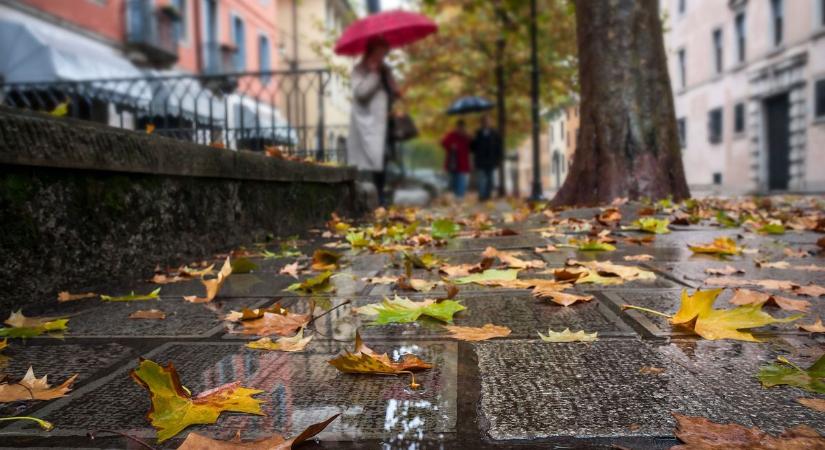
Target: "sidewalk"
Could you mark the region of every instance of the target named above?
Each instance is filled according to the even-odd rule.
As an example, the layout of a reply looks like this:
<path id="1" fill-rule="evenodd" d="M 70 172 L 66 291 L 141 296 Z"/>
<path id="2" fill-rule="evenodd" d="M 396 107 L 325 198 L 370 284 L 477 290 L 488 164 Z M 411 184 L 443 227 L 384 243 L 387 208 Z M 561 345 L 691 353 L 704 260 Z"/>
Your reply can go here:
<path id="1" fill-rule="evenodd" d="M 315 336 L 303 353 L 253 350 L 243 345 L 259 337 L 228 332 L 235 325 L 222 320 L 228 312 L 271 305 L 276 299 L 292 313 L 309 313 L 310 297 L 283 290 L 297 280 L 278 271 L 297 258 L 263 258 L 253 242 L 246 249 L 257 269 L 230 275 L 213 302 L 197 304 L 184 301 L 183 295 L 204 295 L 199 279 L 161 285 L 138 280 L 131 286 L 111 286 L 110 295 L 145 294 L 161 286 L 160 301 L 104 302 L 94 298 L 55 304 L 54 310 L 24 314 L 43 316 L 70 315 L 66 338 L 10 339 L 3 364 L 11 380 L 21 379 L 30 365 L 54 386 L 78 373 L 74 388 L 67 396 L 53 400 L 0 404 L 0 416 L 25 415 L 46 419 L 56 426 L 50 433 L 26 421 L 0 422 L 1 448 L 34 447 L 141 448 L 121 436 L 100 432 L 93 442 L 85 436 L 93 430 L 116 430 L 155 445 L 155 431 L 145 416 L 150 407 L 149 394 L 128 376 L 141 356 L 163 364 L 173 361 L 183 384 L 195 394 L 238 379 L 243 386 L 262 390 L 264 416 L 224 412 L 214 425 L 192 426 L 157 448 L 176 448 L 191 430 L 228 440 L 239 430 L 245 441 L 278 433 L 294 437 L 306 427 L 341 412 L 309 448 L 537 448 L 613 448 L 658 449 L 676 445 L 674 412 L 758 428 L 774 435 L 801 423 L 825 433 L 825 414 L 796 403 L 798 397 L 825 398 L 790 386 L 763 388 L 755 376 L 760 367 L 782 356 L 806 368 L 825 351 L 825 335 L 798 330 L 797 325 L 825 317 L 825 298 L 793 297 L 811 302 L 809 313 L 800 321 L 755 329 L 760 342 L 701 339 L 690 331 L 673 327 L 662 317 L 622 309 L 621 304 L 632 304 L 672 314 L 678 309 L 681 289 L 707 288 L 705 269 L 734 266 L 745 280 L 774 279 L 825 286 L 825 272 L 756 267 L 754 260 L 786 261 L 792 265 L 825 266 L 825 257 L 815 243 L 825 234 L 791 230 L 781 235 L 766 235 L 704 224 L 685 226 L 671 225 L 672 233 L 657 235 L 651 245 L 629 244 L 622 239 L 650 235 L 616 229 L 616 251 L 579 251 L 570 247 L 539 254 L 533 249 L 583 236 L 556 223 L 554 236 L 549 218 L 540 212 L 505 224 L 514 210 L 500 202 L 491 213 L 494 229 L 510 229 L 517 235 L 454 237 L 446 246 L 415 249 L 419 255 L 429 251 L 453 265 L 478 263 L 485 248 L 522 252 L 520 259 L 545 261 L 548 269 L 564 267 L 566 260 L 607 261 L 654 271 L 656 279 L 612 285 L 579 284 L 564 292 L 593 295 L 595 299 L 565 307 L 533 296 L 530 290 L 470 284 L 459 286 L 458 300 L 467 308 L 455 315 L 455 325 L 480 327 L 488 323 L 510 327 L 510 336 L 476 343 L 453 340 L 437 320 L 420 320 L 406 324 L 370 325 L 371 319 L 352 310 L 396 294 L 416 300 L 446 296 L 444 284 L 427 293 L 396 291 L 391 284 L 368 284 L 364 278 L 404 276 L 404 264 L 394 265 L 391 253 L 343 250 L 345 262 L 332 278 L 336 292 L 314 296 L 316 318 L 306 332 Z M 356 329 L 369 347 L 395 357 L 412 352 L 435 367 L 415 374 L 421 389 L 410 389 L 408 376 L 345 375 L 326 362 L 345 350 L 353 351 Z M 743 247 L 760 250 L 727 259 L 693 255 L 686 245 L 710 242 L 720 236 L 731 236 Z M 544 343 L 538 338 L 549 329 L 598 332 L 597 342 Z M 427 217 L 470 218 L 470 210 L 459 216 L 453 205 L 418 212 L 422 230 L 430 230 Z M 343 237 L 324 237 L 318 232 L 302 237 L 299 247 L 304 256 Z M 571 218 L 591 221 L 599 209 L 579 209 L 557 213 L 555 221 Z M 130 313 L 153 308 L 166 312 L 165 320 L 129 320 Z M 621 205 L 622 226 L 637 218 L 640 205 Z M 438 270 L 414 268 L 411 278 L 438 281 Z M 554 278 L 541 270 L 523 270 L 518 278 Z M 725 289 L 715 307 L 730 308 L 731 289 Z M 203 255 L 219 269 L 225 255 Z M 772 316 L 785 317 L 792 314 L 774 307 L 765 308 Z M 627 261 L 625 256 L 653 255 L 647 262 Z M 278 253 L 281 240 L 268 244 L 265 249 Z M 66 286 L 73 293 L 84 292 L 82 286 Z M 319 274 L 307 271 L 302 280 Z"/>

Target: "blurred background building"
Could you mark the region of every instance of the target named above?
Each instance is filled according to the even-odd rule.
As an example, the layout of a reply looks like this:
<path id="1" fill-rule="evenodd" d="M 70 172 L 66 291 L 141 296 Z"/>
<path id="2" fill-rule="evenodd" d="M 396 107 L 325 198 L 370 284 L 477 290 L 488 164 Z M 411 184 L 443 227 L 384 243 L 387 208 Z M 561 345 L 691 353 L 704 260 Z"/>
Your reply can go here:
<path id="1" fill-rule="evenodd" d="M 717 189 L 724 192 L 809 191 L 825 191 L 825 172 L 821 169 L 825 161 L 825 0 L 661 0 L 662 13 L 666 18 L 666 47 L 688 183 L 695 189 Z"/>

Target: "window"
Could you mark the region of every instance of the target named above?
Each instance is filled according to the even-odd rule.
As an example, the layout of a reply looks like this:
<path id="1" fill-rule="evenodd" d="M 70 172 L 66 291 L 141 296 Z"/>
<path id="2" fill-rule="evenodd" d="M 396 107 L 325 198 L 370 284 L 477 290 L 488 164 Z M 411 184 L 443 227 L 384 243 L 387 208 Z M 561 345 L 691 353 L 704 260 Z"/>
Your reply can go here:
<path id="1" fill-rule="evenodd" d="M 179 19 L 175 23 L 175 35 L 178 42 L 188 42 L 188 21 L 187 0 L 173 0 L 172 4 L 179 14 Z"/>
<path id="2" fill-rule="evenodd" d="M 232 23 L 234 43 L 236 47 L 234 57 L 234 67 L 236 71 L 244 71 L 246 67 L 245 34 L 244 23 L 238 16 L 234 16 Z"/>
<path id="3" fill-rule="evenodd" d="M 677 121 L 677 128 L 680 147 L 682 149 L 686 149 L 686 126 L 687 126 L 685 118 L 678 118 Z"/>
<path id="4" fill-rule="evenodd" d="M 771 0 L 771 14 L 772 22 L 771 24 L 773 32 L 773 42 L 776 47 L 781 44 L 783 40 L 784 10 L 784 0 Z"/>
<path id="5" fill-rule="evenodd" d="M 678 10 L 679 14 L 684 14 L 686 9 L 686 1 L 688 0 L 678 0 Z"/>
<path id="6" fill-rule="evenodd" d="M 816 118 L 825 118 L 825 79 L 822 79 L 815 82 L 815 103 L 814 114 Z"/>
<path id="7" fill-rule="evenodd" d="M 825 0 L 819 0 L 819 23 L 820 27 L 825 27 Z"/>
<path id="8" fill-rule="evenodd" d="M 744 62 L 746 58 L 746 38 L 745 17 L 745 13 L 741 12 L 736 15 L 735 20 L 736 45 L 737 51 L 737 62 Z"/>
<path id="9" fill-rule="evenodd" d="M 737 103 L 734 107 L 734 133 L 741 133 L 745 131 L 745 107 L 744 103 Z"/>
<path id="10" fill-rule="evenodd" d="M 723 116 L 722 108 L 715 108 L 709 112 L 708 123 L 708 138 L 710 143 L 714 144 L 722 142 Z"/>
<path id="11" fill-rule="evenodd" d="M 723 70 L 723 46 L 722 31 L 723 30 L 719 29 L 714 30 L 712 35 L 714 51 L 715 70 L 717 74 L 721 73 Z"/>
<path id="12" fill-rule="evenodd" d="M 686 88 L 686 54 L 685 49 L 678 49 L 679 78 L 680 88 Z"/>
<path id="13" fill-rule="evenodd" d="M 259 35 L 259 70 L 262 72 L 267 72 L 272 70 L 271 63 L 271 54 L 270 45 L 268 37 L 264 35 Z M 267 73 L 261 75 L 261 83 L 266 84 L 270 81 L 271 75 Z"/>
<path id="14" fill-rule="evenodd" d="M 720 172 L 716 172 L 712 174 L 713 180 L 713 184 L 716 185 L 721 185 L 722 183 L 722 175 Z"/>

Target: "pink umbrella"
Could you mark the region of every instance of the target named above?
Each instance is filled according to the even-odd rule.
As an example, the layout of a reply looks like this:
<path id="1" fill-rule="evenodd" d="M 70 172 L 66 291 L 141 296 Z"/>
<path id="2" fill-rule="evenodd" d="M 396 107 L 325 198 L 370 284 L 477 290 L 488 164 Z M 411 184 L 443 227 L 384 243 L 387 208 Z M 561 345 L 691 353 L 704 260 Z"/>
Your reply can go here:
<path id="1" fill-rule="evenodd" d="M 371 15 L 355 22 L 348 26 L 336 44 L 334 50 L 336 54 L 354 56 L 364 52 L 368 41 L 374 37 L 381 37 L 387 41 L 391 48 L 398 48 L 421 39 L 437 31 L 437 25 L 429 18 L 421 14 L 399 10 L 393 10 Z"/>

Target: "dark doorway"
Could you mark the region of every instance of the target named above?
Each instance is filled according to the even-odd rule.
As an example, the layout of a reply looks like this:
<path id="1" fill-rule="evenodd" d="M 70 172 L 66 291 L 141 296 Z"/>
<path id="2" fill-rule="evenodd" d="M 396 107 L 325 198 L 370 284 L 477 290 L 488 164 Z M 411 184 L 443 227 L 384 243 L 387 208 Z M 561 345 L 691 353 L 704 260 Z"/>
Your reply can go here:
<path id="1" fill-rule="evenodd" d="M 789 98 L 788 93 L 768 98 L 765 102 L 765 107 L 767 122 L 768 179 L 768 189 L 773 190 L 787 190 L 790 176 L 789 163 L 790 140 L 789 131 L 790 120 L 789 113 Z"/>

